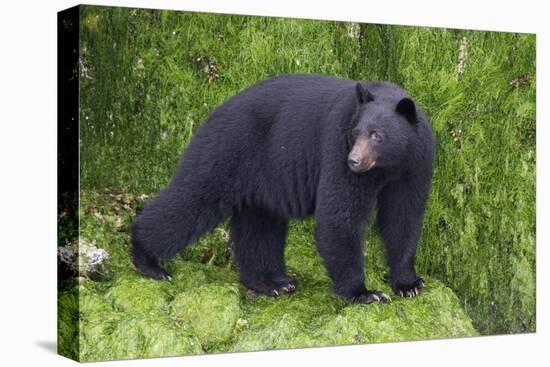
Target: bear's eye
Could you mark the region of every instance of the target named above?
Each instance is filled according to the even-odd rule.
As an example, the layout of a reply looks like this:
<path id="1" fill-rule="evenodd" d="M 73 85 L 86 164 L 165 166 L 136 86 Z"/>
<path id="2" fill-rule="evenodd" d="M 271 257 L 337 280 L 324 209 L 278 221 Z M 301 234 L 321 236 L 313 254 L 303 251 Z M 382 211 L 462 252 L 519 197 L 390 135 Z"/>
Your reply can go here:
<path id="1" fill-rule="evenodd" d="M 376 143 L 378 144 L 379 143 L 382 141 L 382 136 L 377 132 L 375 131 L 370 134 L 370 139 L 371 139 Z"/>

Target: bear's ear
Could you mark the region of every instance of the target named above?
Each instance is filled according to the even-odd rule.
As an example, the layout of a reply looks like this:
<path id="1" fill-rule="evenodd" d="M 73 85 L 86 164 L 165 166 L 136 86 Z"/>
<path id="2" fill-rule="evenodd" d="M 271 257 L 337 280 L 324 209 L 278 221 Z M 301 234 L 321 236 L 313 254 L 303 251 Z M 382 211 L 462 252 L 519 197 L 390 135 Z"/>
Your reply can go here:
<path id="1" fill-rule="evenodd" d="M 397 103 L 396 107 L 396 111 L 400 114 L 404 116 L 411 124 L 414 124 L 418 122 L 415 103 L 409 98 L 403 98 Z"/>
<path id="2" fill-rule="evenodd" d="M 356 93 L 358 100 L 361 104 L 369 102 L 375 99 L 373 98 L 372 94 L 360 83 L 357 83 L 356 86 Z"/>

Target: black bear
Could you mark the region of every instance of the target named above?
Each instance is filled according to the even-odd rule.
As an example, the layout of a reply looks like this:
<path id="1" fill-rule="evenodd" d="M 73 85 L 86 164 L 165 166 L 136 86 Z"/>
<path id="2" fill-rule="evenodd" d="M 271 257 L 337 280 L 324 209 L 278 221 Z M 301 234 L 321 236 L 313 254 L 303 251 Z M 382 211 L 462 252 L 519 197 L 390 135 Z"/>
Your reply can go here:
<path id="1" fill-rule="evenodd" d="M 360 82 L 317 75 L 286 75 L 265 80 L 239 93 L 214 110 L 198 130 L 189 144 L 169 185 L 144 207 L 132 225 L 132 254 L 134 264 L 142 274 L 157 279 L 170 279 L 170 275 L 160 266 L 160 261 L 169 259 L 226 218 L 230 217 L 231 234 L 242 283 L 251 290 L 268 295 L 276 295 L 296 289 L 296 279 L 285 274 L 284 247 L 289 219 L 314 215 L 316 222 L 315 236 L 318 251 L 332 280 L 334 292 L 352 302 L 367 303 L 390 299 L 384 292 L 366 289 L 364 276 L 363 233 L 373 207 L 377 204 L 376 224 L 385 243 L 393 292 L 401 296 L 415 297 L 424 283 L 415 273 L 414 260 L 432 177 L 434 139 L 427 119 L 410 97 L 399 86 L 386 82 Z"/>

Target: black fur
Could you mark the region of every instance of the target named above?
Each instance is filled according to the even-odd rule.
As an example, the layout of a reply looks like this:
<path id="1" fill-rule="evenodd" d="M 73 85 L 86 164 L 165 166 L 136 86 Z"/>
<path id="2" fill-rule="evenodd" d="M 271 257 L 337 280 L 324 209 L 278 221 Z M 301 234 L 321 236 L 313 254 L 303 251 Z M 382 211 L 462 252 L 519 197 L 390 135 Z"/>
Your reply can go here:
<path id="1" fill-rule="evenodd" d="M 315 75 L 287 75 L 263 81 L 236 95 L 213 111 L 192 139 L 169 186 L 154 198 L 137 217 L 132 227 L 132 249 L 134 264 L 143 274 L 158 279 L 170 277 L 160 266 L 160 261 L 169 259 L 226 218 L 231 216 L 231 234 L 243 284 L 254 291 L 272 295 L 295 289 L 296 279 L 286 276 L 283 255 L 288 219 L 314 215 L 316 219 L 316 243 L 338 295 L 357 302 L 367 302 L 384 297 L 365 288 L 363 246 L 363 232 L 371 211 L 378 200 L 377 224 L 386 245 L 393 291 L 401 295 L 415 295 L 422 282 L 415 272 L 414 260 L 432 175 L 434 144 L 431 130 L 422 112 L 413 104 L 406 102 L 402 111 L 396 107 L 407 95 L 396 85 L 384 82 L 364 83 Z M 360 173 L 352 172 L 346 162 L 351 148 L 358 137 L 369 137 L 373 130 L 378 132 L 376 167 Z M 413 111 L 416 123 L 408 122 Z"/>

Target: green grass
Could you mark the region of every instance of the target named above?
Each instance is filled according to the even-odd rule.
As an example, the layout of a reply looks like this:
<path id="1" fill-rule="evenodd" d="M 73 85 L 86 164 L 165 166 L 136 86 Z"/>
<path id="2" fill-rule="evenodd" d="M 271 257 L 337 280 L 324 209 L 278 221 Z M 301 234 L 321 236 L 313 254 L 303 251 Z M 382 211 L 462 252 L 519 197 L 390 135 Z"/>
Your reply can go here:
<path id="1" fill-rule="evenodd" d="M 309 72 L 365 80 L 389 80 L 400 84 L 415 98 L 430 120 L 437 141 L 434 179 L 417 258 L 417 270 L 439 286 L 448 286 L 457 294 L 460 304 L 481 334 L 535 332 L 535 77 L 535 35 L 397 26 L 275 18 L 83 6 L 81 16 L 81 187 L 92 192 L 109 188 L 123 192 L 155 194 L 168 182 L 187 143 L 204 118 L 218 105 L 237 92 L 265 77 L 286 73 Z M 311 229 L 314 223 L 310 220 L 303 224 L 295 223 L 287 243 L 295 249 L 288 257 L 289 266 L 307 279 L 309 273 L 324 274 L 312 245 Z M 374 319 L 355 321 L 356 316 L 342 316 L 344 306 L 335 301 L 334 310 L 324 309 L 332 318 L 300 340 L 296 346 L 320 340 L 335 344 L 344 324 L 359 329 L 358 343 L 375 340 L 362 333 Z M 207 257 L 210 268 L 220 269 L 220 283 L 235 276 L 223 247 L 212 246 L 223 231 L 207 236 L 183 255 L 188 263 L 202 264 Z M 110 253 L 109 267 L 115 279 L 130 271 L 127 236 L 113 238 L 96 228 L 89 236 Z M 199 342 L 203 350 L 235 350 L 241 348 L 289 347 L 274 341 L 286 335 L 275 334 L 271 343 L 244 336 L 256 327 L 250 324 L 238 336 L 223 342 L 211 336 Z M 369 266 L 376 275 L 386 272 L 379 238 L 372 231 L 367 236 Z M 305 282 L 296 297 L 305 302 L 325 302 L 329 297 L 326 283 Z M 265 306 L 286 315 L 276 322 L 300 329 L 303 320 L 295 319 L 294 306 L 283 300 Z M 467 55 L 461 79 L 457 78 L 460 42 L 467 37 Z M 188 351 L 194 352 L 196 333 L 190 333 Z M 86 233 L 91 217 L 83 217 L 81 233 Z M 112 284 L 95 282 L 104 292 Z M 260 325 L 274 328 L 258 314 Z M 449 304 L 444 302 L 431 308 L 444 310 Z M 245 315 L 249 306 L 240 304 Z M 96 199 L 86 198 L 89 206 Z M 165 318 L 173 316 L 167 308 Z M 406 312 L 395 314 L 406 318 Z"/>

